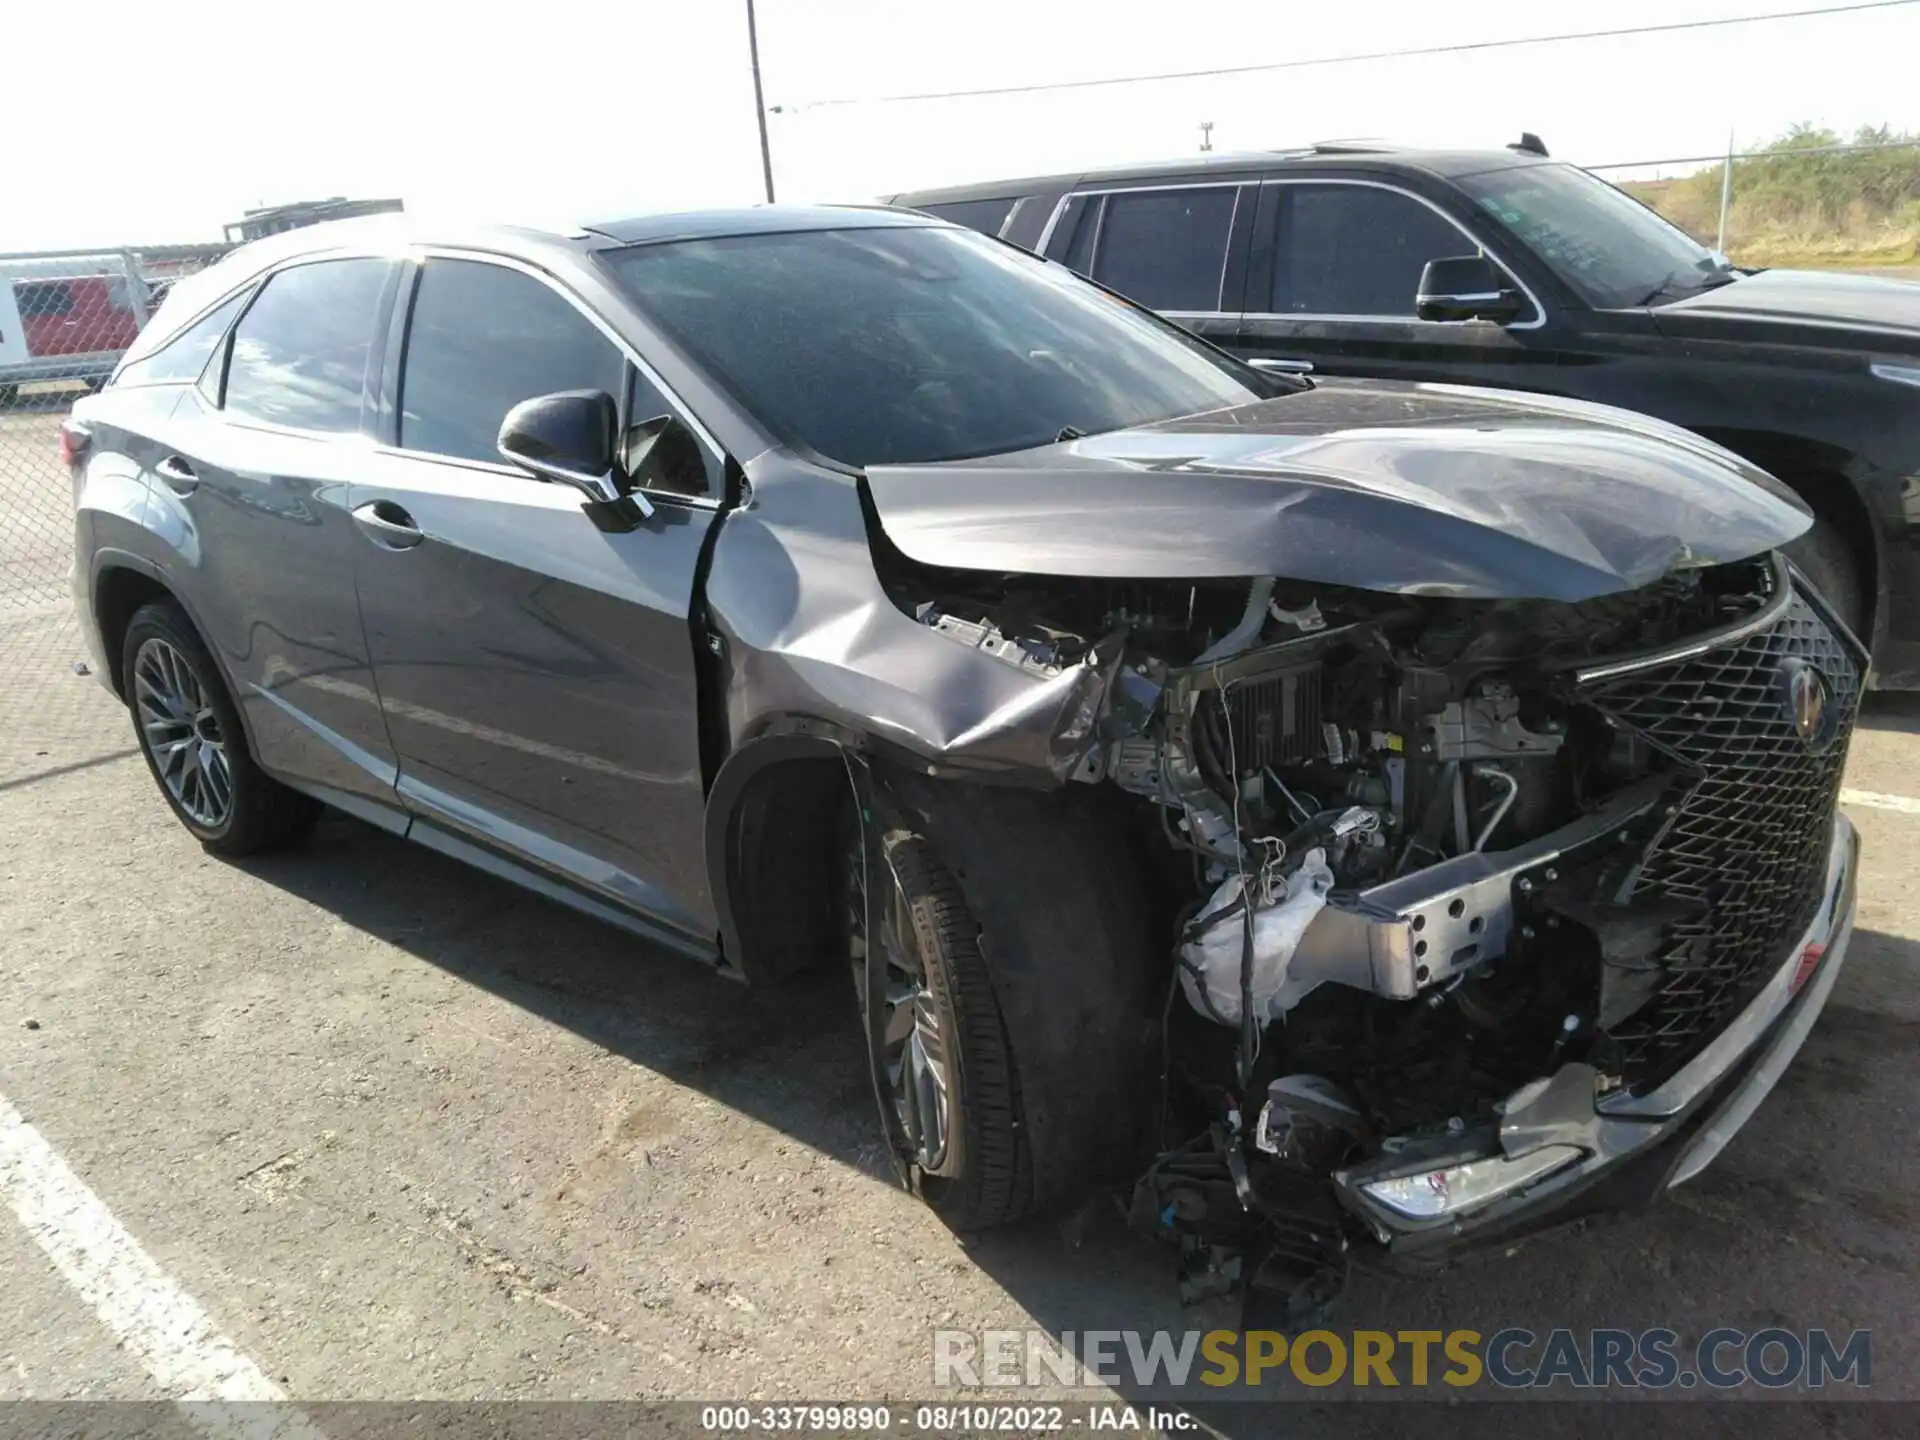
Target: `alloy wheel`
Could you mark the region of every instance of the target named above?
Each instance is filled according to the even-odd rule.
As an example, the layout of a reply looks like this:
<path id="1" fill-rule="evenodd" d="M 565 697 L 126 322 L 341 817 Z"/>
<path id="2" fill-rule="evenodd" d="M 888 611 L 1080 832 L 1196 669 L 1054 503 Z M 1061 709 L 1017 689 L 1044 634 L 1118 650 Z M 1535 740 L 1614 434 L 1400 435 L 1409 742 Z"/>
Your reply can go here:
<path id="1" fill-rule="evenodd" d="M 231 815 L 233 796 L 233 769 L 223 729 L 204 685 L 186 656 L 169 641 L 152 637 L 136 653 L 133 674 L 136 721 L 154 767 L 169 795 L 195 825 L 216 831 Z"/>
<path id="2" fill-rule="evenodd" d="M 946 1176 L 954 1162 L 949 1045 L 903 891 L 882 859 L 879 876 L 884 892 L 878 897 L 877 932 L 869 946 L 867 878 L 858 832 L 847 862 L 848 929 L 854 984 L 874 1060 L 910 1158 L 925 1175 Z M 872 982 L 877 980 L 882 1009 L 877 1017 L 871 1013 Z M 870 977 L 870 961 L 879 961 L 880 975 Z"/>

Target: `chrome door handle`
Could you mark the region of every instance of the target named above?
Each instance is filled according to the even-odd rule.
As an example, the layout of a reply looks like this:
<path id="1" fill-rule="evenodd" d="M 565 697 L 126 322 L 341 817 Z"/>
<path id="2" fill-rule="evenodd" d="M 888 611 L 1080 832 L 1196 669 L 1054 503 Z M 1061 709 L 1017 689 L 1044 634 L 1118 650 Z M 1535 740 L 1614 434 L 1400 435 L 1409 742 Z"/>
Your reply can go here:
<path id="1" fill-rule="evenodd" d="M 155 472 L 170 489 L 183 496 L 190 494 L 196 489 L 199 482 L 192 466 L 179 456 L 169 455 L 161 460 L 155 467 Z"/>
<path id="2" fill-rule="evenodd" d="M 1313 363 L 1305 360 L 1288 358 L 1262 358 L 1251 358 L 1247 362 L 1252 368 L 1273 373 L 1300 374 L 1310 374 L 1314 368 Z"/>
<path id="3" fill-rule="evenodd" d="M 390 550 L 402 550 L 417 546 L 426 536 L 404 509 L 391 501 L 381 500 L 359 505 L 352 512 L 353 519 L 374 543 Z"/>

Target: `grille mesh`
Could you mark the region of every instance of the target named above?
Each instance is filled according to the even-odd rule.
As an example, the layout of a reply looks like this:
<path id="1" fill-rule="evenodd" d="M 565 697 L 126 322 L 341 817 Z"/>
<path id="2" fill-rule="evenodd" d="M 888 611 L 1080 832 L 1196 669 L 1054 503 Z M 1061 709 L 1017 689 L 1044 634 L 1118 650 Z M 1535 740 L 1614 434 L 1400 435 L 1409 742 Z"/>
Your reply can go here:
<path id="1" fill-rule="evenodd" d="M 1860 672 L 1842 641 L 1796 595 L 1775 625 L 1703 656 L 1597 683 L 1585 696 L 1597 708 L 1700 776 L 1644 862 L 1640 890 L 1696 908 L 1699 916 L 1671 927 L 1660 960 L 1669 973 L 1649 1003 L 1612 1029 L 1622 1074 L 1629 1088 L 1651 1088 L 1684 1063 L 1750 999 L 1809 921 L 1824 877 L 1834 809 L 1859 695 Z M 1826 682 L 1835 718 L 1830 743 L 1815 751 L 1800 735 L 1786 705 L 1782 668 L 1798 661 L 1815 667 Z"/>

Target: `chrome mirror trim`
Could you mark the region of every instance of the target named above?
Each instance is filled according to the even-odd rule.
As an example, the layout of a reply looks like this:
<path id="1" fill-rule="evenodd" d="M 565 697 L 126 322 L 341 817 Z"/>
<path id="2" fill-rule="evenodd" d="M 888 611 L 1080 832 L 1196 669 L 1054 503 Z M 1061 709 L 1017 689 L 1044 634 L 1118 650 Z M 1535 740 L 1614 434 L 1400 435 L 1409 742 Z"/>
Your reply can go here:
<path id="1" fill-rule="evenodd" d="M 624 490 L 614 472 L 610 471 L 602 475 L 594 475 L 551 463 L 538 461 L 516 454 L 502 444 L 497 449 L 505 460 L 543 480 L 572 487 L 589 501 L 601 504 L 615 504 L 622 500 L 633 500 L 643 518 L 651 518 L 655 509 L 640 492 Z"/>

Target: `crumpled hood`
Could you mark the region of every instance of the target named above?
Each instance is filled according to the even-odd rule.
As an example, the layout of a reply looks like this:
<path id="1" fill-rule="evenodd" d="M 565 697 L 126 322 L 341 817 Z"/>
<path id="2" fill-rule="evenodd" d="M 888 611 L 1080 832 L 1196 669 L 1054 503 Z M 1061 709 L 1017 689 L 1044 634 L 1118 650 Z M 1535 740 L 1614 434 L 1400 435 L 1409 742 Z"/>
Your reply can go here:
<path id="1" fill-rule="evenodd" d="M 866 477 L 881 528 L 902 553 L 921 563 L 965 569 L 1103 578 L 1203 579 L 1265 575 L 1408 594 L 1574 601 L 1641 587 L 1676 569 L 1727 562 L 1777 547 L 1808 529 L 1809 516 L 1783 485 L 1719 447 L 1656 419 L 1580 402 L 1457 386 L 1325 381 L 1300 394 L 1009 454 L 936 464 L 872 466 Z"/>

